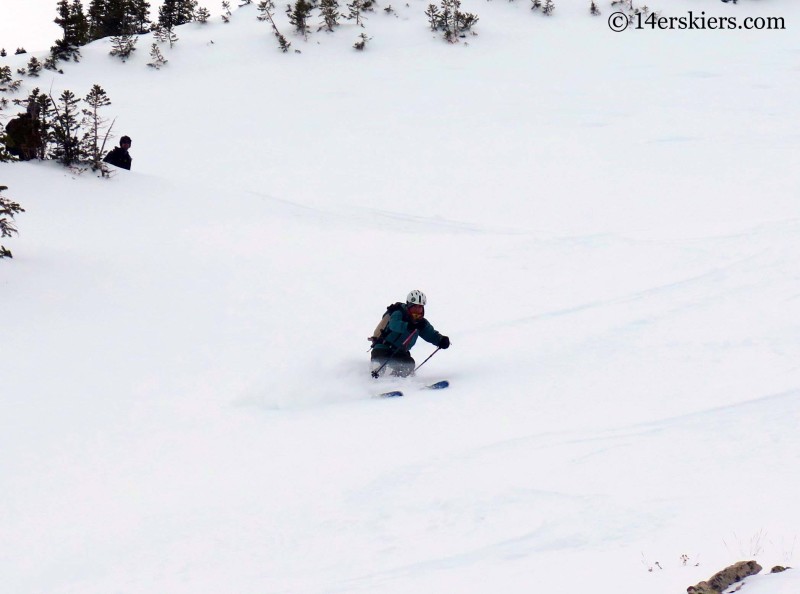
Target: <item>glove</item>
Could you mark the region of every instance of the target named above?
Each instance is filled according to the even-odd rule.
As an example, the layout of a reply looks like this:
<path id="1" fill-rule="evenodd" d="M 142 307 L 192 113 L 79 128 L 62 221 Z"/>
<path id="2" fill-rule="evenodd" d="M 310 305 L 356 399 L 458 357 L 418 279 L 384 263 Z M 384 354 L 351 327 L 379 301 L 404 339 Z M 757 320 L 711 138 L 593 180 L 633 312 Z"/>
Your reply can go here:
<path id="1" fill-rule="evenodd" d="M 442 336 L 440 340 L 439 339 L 438 347 L 442 349 L 448 349 L 450 345 L 450 341 L 449 337 L 445 336 Z"/>

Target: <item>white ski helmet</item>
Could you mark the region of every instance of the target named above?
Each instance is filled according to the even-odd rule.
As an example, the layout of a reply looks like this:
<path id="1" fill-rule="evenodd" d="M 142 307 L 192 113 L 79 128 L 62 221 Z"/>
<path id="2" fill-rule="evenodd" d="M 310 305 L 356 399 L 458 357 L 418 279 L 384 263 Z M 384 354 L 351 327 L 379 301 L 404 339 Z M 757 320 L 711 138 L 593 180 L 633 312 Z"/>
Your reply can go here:
<path id="1" fill-rule="evenodd" d="M 411 304 L 415 304 L 423 306 L 427 305 L 426 304 L 426 298 L 425 294 L 418 290 L 412 290 L 407 297 L 406 303 L 410 305 Z"/>

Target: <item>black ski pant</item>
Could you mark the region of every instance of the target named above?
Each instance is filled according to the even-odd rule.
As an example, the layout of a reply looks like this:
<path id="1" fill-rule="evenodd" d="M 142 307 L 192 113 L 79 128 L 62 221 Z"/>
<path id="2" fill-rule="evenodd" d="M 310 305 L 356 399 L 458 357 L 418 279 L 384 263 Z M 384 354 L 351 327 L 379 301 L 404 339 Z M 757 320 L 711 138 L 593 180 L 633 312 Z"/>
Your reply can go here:
<path id="1" fill-rule="evenodd" d="M 391 350 L 377 348 L 372 350 L 371 357 L 372 370 L 375 371 L 388 361 L 387 365 L 379 372 L 382 376 L 388 369 L 391 376 L 405 377 L 412 375 L 416 365 L 415 361 L 408 351 L 400 352 L 391 357 Z"/>

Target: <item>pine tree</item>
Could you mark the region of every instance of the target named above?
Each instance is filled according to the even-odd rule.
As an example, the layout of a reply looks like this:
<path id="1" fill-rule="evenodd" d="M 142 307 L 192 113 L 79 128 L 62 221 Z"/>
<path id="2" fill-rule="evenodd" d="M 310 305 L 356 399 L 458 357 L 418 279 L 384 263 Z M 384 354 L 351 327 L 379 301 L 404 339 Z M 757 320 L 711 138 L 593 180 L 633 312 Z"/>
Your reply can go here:
<path id="1" fill-rule="evenodd" d="M 165 43 L 169 42 L 171 49 L 179 39 L 179 38 L 174 28 L 167 28 L 158 23 L 157 23 L 152 26 L 153 38 L 160 43 Z"/>
<path id="2" fill-rule="evenodd" d="M 57 6 L 57 12 L 58 16 L 53 22 L 62 28 L 64 40 L 68 40 L 70 36 L 71 14 L 69 0 L 59 0 Z"/>
<path id="3" fill-rule="evenodd" d="M 153 43 L 151 47 L 150 57 L 152 61 L 147 65 L 154 68 L 157 70 L 159 69 L 168 62 L 161 53 L 157 44 Z"/>
<path id="4" fill-rule="evenodd" d="M 192 21 L 194 18 L 194 13 L 197 6 L 196 0 L 165 0 L 159 10 L 159 16 L 158 21 L 161 26 L 169 30 Z"/>
<path id="5" fill-rule="evenodd" d="M 432 30 L 442 30 L 447 41 L 451 43 L 456 43 L 459 37 L 463 37 L 465 33 L 471 29 L 479 20 L 476 14 L 462 12 L 460 9 L 461 4 L 459 0 L 442 0 L 440 9 L 431 3 L 425 13 L 428 18 Z"/>
<path id="6" fill-rule="evenodd" d="M 338 20 L 340 16 L 339 9 L 339 4 L 337 0 L 321 0 L 320 9 L 323 21 L 318 30 L 325 28 L 330 32 L 334 31 L 334 27 L 338 26 L 339 24 Z"/>
<path id="7" fill-rule="evenodd" d="M 42 69 L 42 65 L 40 61 L 34 56 L 30 58 L 30 59 L 27 65 L 27 71 L 28 75 L 34 77 L 38 77 Z"/>
<path id="8" fill-rule="evenodd" d="M 279 47 L 283 53 L 287 53 L 291 45 L 283 34 L 278 29 L 274 20 L 274 13 L 275 7 L 274 0 L 261 0 L 257 7 L 259 14 L 256 20 L 263 21 L 269 21 L 275 36 L 278 41 Z"/>
<path id="9" fill-rule="evenodd" d="M 222 5 L 223 11 L 222 18 L 225 24 L 230 22 L 230 18 L 232 14 L 230 10 L 230 2 L 227 0 L 222 0 Z"/>
<path id="10" fill-rule="evenodd" d="M 81 0 L 73 0 L 70 9 L 71 31 L 71 37 L 70 41 L 74 42 L 78 46 L 85 45 L 89 40 L 89 25 Z"/>
<path id="11" fill-rule="evenodd" d="M 273 0 L 261 0 L 257 6 L 258 15 L 257 18 L 258 21 L 262 21 L 271 20 L 271 16 L 274 15 L 275 5 Z"/>
<path id="12" fill-rule="evenodd" d="M 123 37 L 132 35 L 137 32 L 134 24 L 135 18 L 132 11 L 132 0 L 106 0 L 104 19 L 104 36 L 119 37 Z"/>
<path id="13" fill-rule="evenodd" d="M 547 16 L 551 16 L 555 9 L 555 5 L 553 0 L 544 0 L 542 7 L 542 13 Z"/>
<path id="14" fill-rule="evenodd" d="M 208 9 L 204 7 L 200 7 L 195 11 L 194 20 L 202 24 L 206 24 L 211 15 Z"/>
<path id="15" fill-rule="evenodd" d="M 110 55 L 118 57 L 125 61 L 136 48 L 135 47 L 138 38 L 131 35 L 122 35 L 118 36 L 111 37 L 112 47 Z"/>
<path id="16" fill-rule="evenodd" d="M 13 161 L 17 161 L 17 157 L 8 152 L 6 145 L 7 140 L 5 134 L 0 133 L 0 163 Z M 0 98 L 0 109 L 5 109 L 8 104 L 8 100 L 5 98 Z"/>
<path id="17" fill-rule="evenodd" d="M 107 36 L 106 28 L 107 0 L 91 0 L 87 10 L 88 34 L 90 40 L 100 39 Z"/>
<path id="18" fill-rule="evenodd" d="M 367 36 L 363 31 L 359 36 L 359 39 L 355 42 L 353 46 L 356 50 L 363 51 L 368 41 L 369 41 L 373 38 Z"/>
<path id="19" fill-rule="evenodd" d="M 101 171 L 101 175 L 106 175 L 108 170 L 101 159 L 105 151 L 105 143 L 111 128 L 106 126 L 108 120 L 102 117 L 100 113 L 101 109 L 111 104 L 110 99 L 103 88 L 95 84 L 83 100 L 87 106 L 82 109 L 83 118 L 80 125 L 87 130 L 82 138 L 82 151 L 87 157 L 93 171 Z"/>
<path id="20" fill-rule="evenodd" d="M 13 220 L 18 213 L 26 211 L 18 204 L 1 195 L 2 192 L 8 189 L 7 186 L 0 185 L 0 237 L 9 237 L 19 234 Z M 0 244 L 0 259 L 5 258 L 12 258 L 12 252 Z"/>
<path id="21" fill-rule="evenodd" d="M 64 90 L 57 101 L 51 99 L 55 113 L 50 138 L 54 146 L 54 157 L 67 167 L 81 161 L 85 154 L 82 149 L 78 134 L 80 130 L 80 123 L 78 119 L 79 109 L 79 99 L 70 90 Z"/>
<path id="22" fill-rule="evenodd" d="M 343 17 L 349 20 L 355 20 L 357 25 L 364 27 L 363 21 L 366 20 L 362 13 L 364 12 L 365 8 L 364 0 L 352 0 L 352 3 L 345 5 L 349 13 Z"/>
<path id="23" fill-rule="evenodd" d="M 5 48 L 1 48 L 3 49 L 0 49 L 0 57 L 5 57 L 7 56 L 7 52 L 6 52 Z"/>
<path id="24" fill-rule="evenodd" d="M 601 12 L 595 1 L 596 0 L 591 0 L 590 10 L 590 14 L 596 16 L 600 15 L 602 13 Z"/>
<path id="25" fill-rule="evenodd" d="M 441 20 L 441 14 L 438 7 L 434 4 L 430 4 L 426 10 L 425 14 L 428 18 L 430 26 L 432 31 L 435 31 L 439 29 Z"/>
<path id="26" fill-rule="evenodd" d="M 54 22 L 62 28 L 62 37 L 56 41 L 50 49 L 52 58 L 59 60 L 67 60 L 71 59 L 78 61 L 80 54 L 79 47 L 87 43 L 89 39 L 89 23 L 83 11 L 81 0 L 59 0 L 57 7 L 58 15 Z"/>
<path id="27" fill-rule="evenodd" d="M 43 63 L 43 67 L 48 70 L 54 71 L 58 71 L 62 73 L 64 72 L 58 69 L 57 59 L 56 54 L 52 53 Z"/>
<path id="28" fill-rule="evenodd" d="M 52 126 L 52 119 L 53 111 L 52 102 L 49 96 L 40 92 L 39 88 L 34 88 L 29 95 L 27 99 L 27 103 L 29 111 L 34 119 L 34 128 L 37 138 L 35 155 L 39 160 L 43 160 L 47 157 L 48 151 L 48 140 Z"/>
<path id="29" fill-rule="evenodd" d="M 128 11 L 130 16 L 132 32 L 138 34 L 146 34 L 150 29 L 151 23 L 149 17 L 151 5 L 147 0 L 130 0 L 130 3 Z"/>
<path id="30" fill-rule="evenodd" d="M 308 22 L 313 5 L 305 0 L 296 0 L 294 8 L 290 5 L 287 5 L 286 13 L 288 16 L 290 24 L 292 24 L 297 32 L 301 34 L 307 39 L 309 29 Z"/>

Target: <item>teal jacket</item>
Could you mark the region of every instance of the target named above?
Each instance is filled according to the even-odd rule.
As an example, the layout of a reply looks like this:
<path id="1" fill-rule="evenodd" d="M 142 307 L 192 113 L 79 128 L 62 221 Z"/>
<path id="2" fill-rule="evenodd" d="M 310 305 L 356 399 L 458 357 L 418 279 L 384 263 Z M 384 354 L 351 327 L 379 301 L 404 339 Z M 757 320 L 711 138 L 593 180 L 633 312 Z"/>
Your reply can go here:
<path id="1" fill-rule="evenodd" d="M 380 338 L 375 343 L 373 349 L 377 351 L 386 351 L 387 355 L 398 349 L 398 355 L 409 351 L 414 345 L 418 337 L 430 343 L 438 346 L 442 336 L 424 317 L 412 327 L 412 320 L 406 305 L 402 306 L 391 314 Z M 418 330 L 404 347 L 403 344 L 415 329 Z"/>

